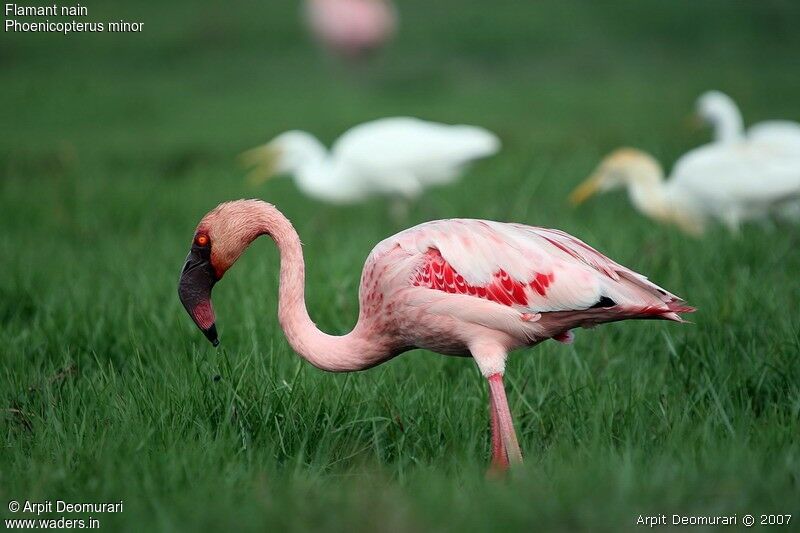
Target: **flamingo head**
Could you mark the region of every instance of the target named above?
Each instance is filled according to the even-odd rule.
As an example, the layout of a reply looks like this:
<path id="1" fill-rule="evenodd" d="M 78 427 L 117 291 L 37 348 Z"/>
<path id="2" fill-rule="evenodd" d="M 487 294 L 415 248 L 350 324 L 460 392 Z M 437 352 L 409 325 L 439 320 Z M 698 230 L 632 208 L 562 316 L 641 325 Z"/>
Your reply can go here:
<path id="1" fill-rule="evenodd" d="M 190 249 L 181 273 L 178 288 L 179 297 L 186 310 L 197 326 L 214 346 L 219 345 L 215 316 L 211 300 L 212 289 L 256 237 L 266 233 L 259 215 L 270 205 L 258 200 L 239 200 L 221 204 L 203 217 L 196 229 Z"/>
<path id="2" fill-rule="evenodd" d="M 572 191 L 569 197 L 570 201 L 573 205 L 579 205 L 595 194 L 609 191 L 629 184 L 633 182 L 650 182 L 660 180 L 663 176 L 663 171 L 655 158 L 640 150 L 632 148 L 619 148 L 604 158 L 589 178 L 588 178 Z"/>

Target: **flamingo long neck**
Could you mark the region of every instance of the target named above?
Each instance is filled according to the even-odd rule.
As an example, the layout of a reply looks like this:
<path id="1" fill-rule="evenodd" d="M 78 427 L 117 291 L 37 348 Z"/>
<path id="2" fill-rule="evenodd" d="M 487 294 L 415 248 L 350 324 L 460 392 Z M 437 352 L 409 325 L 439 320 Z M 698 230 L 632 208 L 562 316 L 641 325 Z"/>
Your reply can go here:
<path id="1" fill-rule="evenodd" d="M 718 142 L 731 142 L 740 140 L 744 132 L 744 124 L 742 116 L 739 110 L 733 102 L 726 102 L 725 106 L 718 109 L 712 121 L 714 126 L 714 139 Z"/>
<path id="2" fill-rule="evenodd" d="M 265 205 L 259 216 L 260 233 L 269 234 L 277 245 L 280 255 L 280 280 L 278 318 L 287 339 L 293 350 L 317 368 L 334 372 L 355 371 L 371 367 L 389 357 L 388 351 L 379 338 L 370 338 L 361 317 L 352 331 L 344 336 L 329 335 L 319 330 L 309 316 L 305 301 L 305 268 L 300 239 L 291 222 L 275 208 Z"/>

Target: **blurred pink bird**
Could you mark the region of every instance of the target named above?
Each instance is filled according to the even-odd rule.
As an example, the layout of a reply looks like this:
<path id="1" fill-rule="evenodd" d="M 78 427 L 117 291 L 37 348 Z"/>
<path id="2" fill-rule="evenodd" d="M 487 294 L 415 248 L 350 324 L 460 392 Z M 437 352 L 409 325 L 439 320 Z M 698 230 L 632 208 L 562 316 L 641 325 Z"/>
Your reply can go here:
<path id="1" fill-rule="evenodd" d="M 645 277 L 610 260 L 581 241 L 561 231 L 493 221 L 462 219 L 431 221 L 406 230 L 382 241 L 373 249 L 364 266 L 359 290 L 360 310 L 357 326 L 345 336 L 331 336 L 319 330 L 308 315 L 304 299 L 305 267 L 299 236 L 287 218 L 272 205 L 259 200 L 242 200 L 220 204 L 200 221 L 179 281 L 179 298 L 198 327 L 216 347 L 218 341 L 211 299 L 211 288 L 259 235 L 269 235 L 281 253 L 278 319 L 292 348 L 315 367 L 330 372 L 349 372 L 371 368 L 416 347 L 448 355 L 471 356 L 488 382 L 492 438 L 492 472 L 523 462 L 503 383 L 507 354 L 513 349 L 535 345 L 549 338 L 562 342 L 572 341 L 571 329 L 627 319 L 663 319 L 682 322 L 678 313 L 693 311 L 682 300 L 648 281 Z"/>
<path id="2" fill-rule="evenodd" d="M 306 5 L 307 22 L 314 36 L 329 50 L 336 54 L 349 59 L 357 58 L 381 47 L 394 35 L 397 23 L 397 16 L 394 7 L 389 0 L 307 0 Z"/>

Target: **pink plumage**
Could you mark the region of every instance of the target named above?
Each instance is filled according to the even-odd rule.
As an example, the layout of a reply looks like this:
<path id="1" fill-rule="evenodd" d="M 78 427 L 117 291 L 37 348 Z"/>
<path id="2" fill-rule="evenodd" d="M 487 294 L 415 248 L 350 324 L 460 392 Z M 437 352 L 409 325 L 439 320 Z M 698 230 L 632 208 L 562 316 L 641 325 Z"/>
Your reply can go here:
<path id="1" fill-rule="evenodd" d="M 210 300 L 211 287 L 258 235 L 270 235 L 279 248 L 281 260 L 278 318 L 292 348 L 317 368 L 333 372 L 356 371 L 372 367 L 415 347 L 450 355 L 472 356 L 489 384 L 493 439 L 493 465 L 498 469 L 522 461 L 502 383 L 508 352 L 552 338 L 562 342 L 571 342 L 571 329 L 627 319 L 661 319 L 682 321 L 678 313 L 694 311 L 679 298 L 564 232 L 522 225 L 470 219 L 441 220 L 421 224 L 386 239 L 374 247 L 363 268 L 359 292 L 360 308 L 358 323 L 349 334 L 334 337 L 318 330 L 309 316 L 304 302 L 304 264 L 299 237 L 290 222 L 272 205 L 252 199 L 222 204 L 201 220 L 178 289 L 186 309 L 213 343 L 217 340 Z"/>
<path id="2" fill-rule="evenodd" d="M 306 0 L 306 14 L 308 26 L 317 40 L 333 53 L 350 58 L 356 57 L 381 47 L 394 35 L 397 23 L 397 16 L 393 5 L 387 0 Z"/>

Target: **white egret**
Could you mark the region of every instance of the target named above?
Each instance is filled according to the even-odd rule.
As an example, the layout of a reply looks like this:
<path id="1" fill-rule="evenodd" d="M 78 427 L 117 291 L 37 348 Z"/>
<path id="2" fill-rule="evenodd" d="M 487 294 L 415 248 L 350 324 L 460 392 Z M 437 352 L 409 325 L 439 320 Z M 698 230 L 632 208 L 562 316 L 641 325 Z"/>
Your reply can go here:
<path id="1" fill-rule="evenodd" d="M 715 142 L 739 142 L 748 141 L 774 145 L 781 148 L 800 151 L 800 123 L 787 120 L 772 120 L 760 122 L 752 126 L 745 131 L 744 122 L 739 109 L 733 100 L 727 95 L 719 91 L 708 91 L 699 97 L 696 104 L 696 111 L 699 117 L 711 125 Z"/>
<path id="2" fill-rule="evenodd" d="M 375 120 L 358 125 L 345 132 L 334 142 L 330 152 L 310 133 L 294 130 L 279 135 L 267 144 L 244 153 L 242 157 L 244 163 L 254 167 L 250 177 L 256 184 L 278 174 L 291 174 L 297 186 L 304 194 L 321 201 L 333 204 L 350 204 L 360 202 L 375 196 L 385 196 L 404 201 L 415 200 L 427 187 L 450 184 L 458 179 L 467 165 L 476 160 L 492 155 L 499 150 L 500 142 L 496 135 L 480 127 L 465 125 L 448 125 L 407 117 L 394 117 Z"/>
<path id="3" fill-rule="evenodd" d="M 772 120 L 760 122 L 745 130 L 742 116 L 735 102 L 727 95 L 719 91 L 708 91 L 698 98 L 696 108 L 698 116 L 712 126 L 714 139 L 717 143 L 748 143 L 748 150 L 762 152 L 766 158 L 778 151 L 785 151 L 789 154 L 800 155 L 800 123 L 786 120 Z M 779 215 L 788 220 L 800 222 L 800 201 L 786 203 L 777 209 Z M 770 177 L 755 173 L 751 178 L 757 181 Z"/>
<path id="4" fill-rule="evenodd" d="M 769 150 L 744 143 L 733 144 L 713 143 L 692 150 L 677 161 L 668 181 L 664 181 L 664 171 L 656 159 L 642 151 L 630 148 L 619 149 L 605 158 L 590 177 L 573 191 L 569 199 L 575 204 L 579 204 L 594 194 L 623 186 L 627 187 L 631 202 L 637 210 L 662 223 L 673 223 L 692 235 L 703 234 L 710 220 L 715 219 L 725 224 L 733 233 L 737 233 L 742 222 L 763 217 L 786 204 L 800 199 L 800 153 L 793 155 L 778 149 Z"/>

